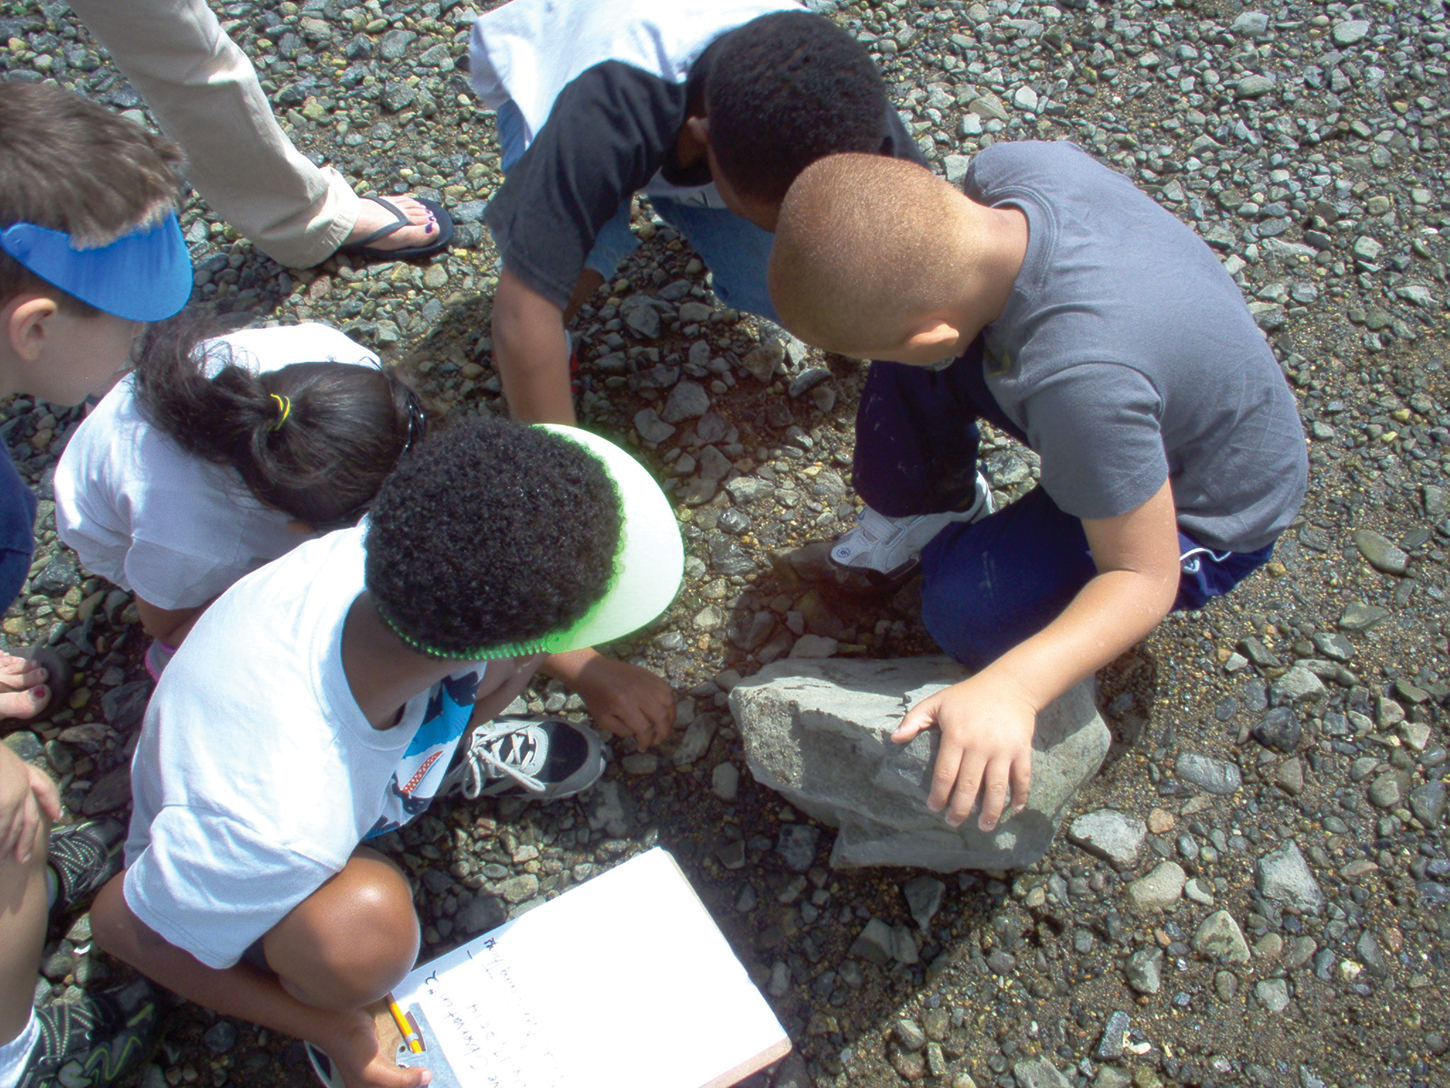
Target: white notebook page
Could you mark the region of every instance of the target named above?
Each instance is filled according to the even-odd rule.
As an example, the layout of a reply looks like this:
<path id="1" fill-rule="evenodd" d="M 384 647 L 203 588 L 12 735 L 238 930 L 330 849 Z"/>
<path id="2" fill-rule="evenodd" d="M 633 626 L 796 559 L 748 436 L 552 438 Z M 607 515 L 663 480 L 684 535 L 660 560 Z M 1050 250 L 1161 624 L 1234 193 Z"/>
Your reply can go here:
<path id="1" fill-rule="evenodd" d="M 414 972 L 393 992 L 401 1008 L 427 1020 L 461 1088 L 703 1088 L 764 1054 L 772 1061 L 790 1048 L 785 1033 L 671 856 L 655 847 Z"/>

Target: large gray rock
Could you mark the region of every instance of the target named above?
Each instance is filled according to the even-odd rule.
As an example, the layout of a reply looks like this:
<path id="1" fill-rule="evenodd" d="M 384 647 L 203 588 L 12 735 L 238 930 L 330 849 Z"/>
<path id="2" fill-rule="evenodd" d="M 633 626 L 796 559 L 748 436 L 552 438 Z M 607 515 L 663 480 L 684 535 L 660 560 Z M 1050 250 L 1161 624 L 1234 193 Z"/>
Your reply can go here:
<path id="1" fill-rule="evenodd" d="M 1111 735 L 1094 707 L 1090 680 L 1076 686 L 1038 715 L 1034 746 L 1031 789 L 1026 809 L 1006 817 L 992 834 L 978 831 L 974 817 L 955 830 L 925 804 L 940 736 L 933 728 L 900 747 L 889 739 L 906 711 L 922 699 L 968 675 L 962 667 L 945 656 L 878 661 L 789 659 L 773 663 L 733 689 L 729 701 L 744 743 L 749 767 L 756 780 L 784 794 L 798 809 L 840 829 L 830 858 L 832 866 L 909 865 L 945 872 L 967 869 L 1013 869 L 1030 865 L 1045 853 L 1073 795 L 1097 770 L 1107 752 Z"/>

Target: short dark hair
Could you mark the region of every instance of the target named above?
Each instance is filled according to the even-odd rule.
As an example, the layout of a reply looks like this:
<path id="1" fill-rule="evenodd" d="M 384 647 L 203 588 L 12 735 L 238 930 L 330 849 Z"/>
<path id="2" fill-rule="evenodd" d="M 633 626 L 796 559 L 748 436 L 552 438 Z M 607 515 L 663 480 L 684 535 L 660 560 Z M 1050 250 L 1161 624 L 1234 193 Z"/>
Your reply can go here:
<path id="1" fill-rule="evenodd" d="M 387 474 L 407 448 L 424 437 L 425 413 L 412 390 L 390 372 L 372 366 L 324 360 L 296 363 L 258 374 L 233 362 L 228 343 L 210 339 L 227 330 L 215 320 L 184 313 L 148 329 L 133 379 L 138 406 L 149 421 L 194 457 L 235 468 L 256 499 L 322 529 L 355 522 L 373 499 Z"/>
<path id="2" fill-rule="evenodd" d="M 455 421 L 403 458 L 379 492 L 370 514 L 366 539 L 366 585 L 383 617 L 405 638 L 448 656 L 466 657 L 474 650 L 536 639 L 577 621 L 602 597 L 612 578 L 621 529 L 618 490 L 599 460 L 577 444 L 545 428 L 485 416 Z"/>
<path id="3" fill-rule="evenodd" d="M 724 36 L 714 46 L 705 85 L 705 105 L 711 150 L 731 186 L 743 195 L 779 204 L 797 175 L 818 158 L 842 152 L 880 153 L 886 140 L 889 102 L 884 82 L 863 46 L 828 18 L 804 12 L 777 12 L 756 18 Z"/>
<path id="4" fill-rule="evenodd" d="M 0 82 L 0 231 L 21 221 L 69 234 L 78 246 L 99 247 L 159 220 L 174 208 L 179 188 L 177 172 L 183 157 L 176 146 L 96 104 L 51 83 Z M 8 254 L 0 250 L 0 306 L 22 290 L 49 294 L 66 310 L 90 317 L 99 311 L 29 271 Z"/>

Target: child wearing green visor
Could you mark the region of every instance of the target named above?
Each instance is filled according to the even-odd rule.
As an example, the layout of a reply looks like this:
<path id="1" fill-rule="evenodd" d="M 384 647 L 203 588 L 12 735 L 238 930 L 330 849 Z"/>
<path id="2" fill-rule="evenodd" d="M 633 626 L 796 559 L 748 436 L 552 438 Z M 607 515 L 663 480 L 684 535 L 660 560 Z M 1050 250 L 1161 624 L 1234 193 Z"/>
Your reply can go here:
<path id="1" fill-rule="evenodd" d="M 498 719 L 547 657 L 623 636 L 655 617 L 673 598 L 682 573 L 683 549 L 669 503 L 640 465 L 610 443 L 576 429 L 477 419 L 453 423 L 402 457 L 362 525 L 309 542 L 235 584 L 203 614 L 165 671 L 147 712 L 132 771 L 135 806 L 124 872 L 100 893 L 91 916 L 98 945 L 175 992 L 216 1010 L 307 1039 L 321 1068 L 350 1087 L 414 1088 L 426 1072 L 398 1068 L 381 1052 L 366 1006 L 393 987 L 414 965 L 420 934 L 408 881 L 367 839 L 406 824 L 442 793 L 562 798 L 591 785 L 603 769 L 599 741 L 570 723 Z"/>
<path id="2" fill-rule="evenodd" d="M 133 339 L 144 323 L 168 317 L 182 308 L 192 291 L 192 269 L 174 212 L 179 154 L 170 144 L 92 103 L 49 84 L 0 83 L 0 397 L 23 393 L 65 406 L 105 389 L 128 362 Z M 78 1000 L 34 1009 L 35 979 L 48 922 L 78 907 L 119 868 L 123 826 L 112 820 L 50 828 L 62 815 L 56 789 L 44 770 L 21 761 L 8 747 L 0 746 L 0 1088 L 51 1088 L 58 1083 L 100 1086 L 118 1077 L 141 1055 L 157 1019 L 154 995 L 144 980 L 85 994 Z M 0 610 L 10 605 L 28 577 L 37 500 L 7 455 L 0 452 Z M 0 652 L 0 719 L 32 719 L 54 702 L 68 667 L 57 653 Z"/>

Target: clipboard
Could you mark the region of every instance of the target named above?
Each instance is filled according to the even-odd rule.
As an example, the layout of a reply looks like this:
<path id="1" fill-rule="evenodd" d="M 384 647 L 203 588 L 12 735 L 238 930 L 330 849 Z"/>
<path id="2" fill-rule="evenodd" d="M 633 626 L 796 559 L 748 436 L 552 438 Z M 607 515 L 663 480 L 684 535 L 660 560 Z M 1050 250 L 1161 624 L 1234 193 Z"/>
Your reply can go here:
<path id="1" fill-rule="evenodd" d="M 429 1068 L 432 1088 L 726 1088 L 782 1058 L 792 1048 L 788 1037 L 670 853 L 655 847 L 417 969 L 395 988 L 392 995 L 425 1049 L 410 1051 L 384 1003 L 374 1008 L 381 1045 L 401 1065 Z"/>

